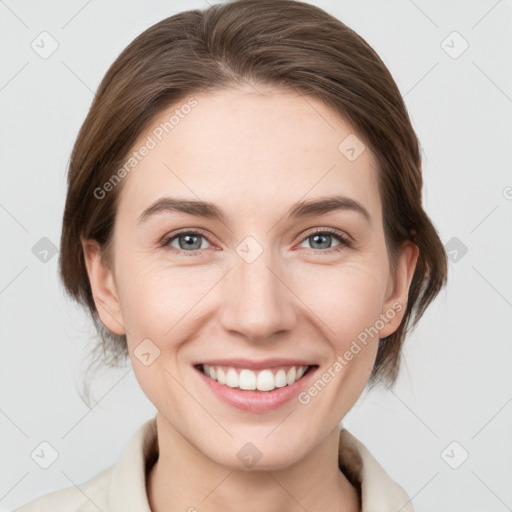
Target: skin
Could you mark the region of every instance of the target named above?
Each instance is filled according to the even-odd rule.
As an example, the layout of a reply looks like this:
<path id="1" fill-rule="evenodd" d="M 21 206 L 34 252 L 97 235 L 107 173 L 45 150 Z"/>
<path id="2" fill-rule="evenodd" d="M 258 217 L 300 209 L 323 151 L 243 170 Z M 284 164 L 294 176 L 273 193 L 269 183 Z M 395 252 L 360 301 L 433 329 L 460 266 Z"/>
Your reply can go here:
<path id="1" fill-rule="evenodd" d="M 379 338 L 392 334 L 400 324 L 406 307 L 396 314 L 316 397 L 304 405 L 294 399 L 271 412 L 255 413 L 238 410 L 219 400 L 200 379 L 192 364 L 202 360 L 225 357 L 300 357 L 319 365 L 318 376 L 349 348 L 355 337 L 398 303 L 404 307 L 419 252 L 415 245 L 405 245 L 398 258 L 396 274 L 392 274 L 385 244 L 375 158 L 368 147 L 355 161 L 349 161 L 337 147 L 354 130 L 319 100 L 280 90 L 244 87 L 194 95 L 199 104 L 124 178 L 115 227 L 113 266 L 103 264 L 95 241 L 82 240 L 91 287 L 101 320 L 113 333 L 126 334 L 132 366 L 141 388 L 157 409 L 159 459 L 149 474 L 147 484 L 150 506 L 155 512 L 183 511 L 193 507 L 202 511 L 356 511 L 361 509 L 356 491 L 338 467 L 339 424 L 363 391 L 375 361 Z M 371 225 L 358 212 L 341 210 L 298 220 L 287 220 L 286 213 L 294 202 L 330 195 L 334 190 L 358 201 L 370 212 Z M 228 223 L 183 213 L 161 212 L 140 224 L 137 217 L 156 200 L 166 195 L 213 202 L 228 214 Z M 207 238 L 199 238 L 195 249 L 180 249 L 180 237 L 172 239 L 166 248 L 158 245 L 165 236 L 183 229 L 204 229 Z M 340 246 L 336 237 L 315 243 L 309 231 L 329 227 L 355 238 L 355 247 Z M 264 252 L 249 264 L 235 250 L 246 236 L 254 236 Z M 141 341 L 150 338 L 161 354 L 147 367 L 133 353 Z M 235 455 L 248 442 L 254 443 L 263 455 L 258 464 L 248 469 Z M 154 128 L 168 119 L 177 105 L 160 113 L 133 148 L 140 147 Z"/>

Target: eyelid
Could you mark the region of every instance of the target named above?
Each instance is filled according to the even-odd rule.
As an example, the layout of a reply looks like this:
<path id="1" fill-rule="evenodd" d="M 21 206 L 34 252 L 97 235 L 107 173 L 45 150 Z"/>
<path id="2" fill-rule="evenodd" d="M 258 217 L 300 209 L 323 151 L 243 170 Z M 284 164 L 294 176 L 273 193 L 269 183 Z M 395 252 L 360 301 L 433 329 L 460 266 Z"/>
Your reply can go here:
<path id="1" fill-rule="evenodd" d="M 306 230 L 302 236 L 301 241 L 315 234 L 327 234 L 334 235 L 338 237 L 348 244 L 355 243 L 355 239 L 349 234 L 343 231 L 334 228 L 328 227 L 313 228 Z"/>
<path id="2" fill-rule="evenodd" d="M 178 237 L 183 234 L 194 234 L 199 235 L 206 239 L 209 243 L 213 245 L 209 235 L 206 231 L 199 228 L 185 228 L 174 232 L 168 233 L 160 240 L 159 245 L 165 249 L 168 249 L 175 252 L 182 253 L 198 254 L 203 252 L 205 249 L 190 251 L 181 250 L 181 249 L 172 248 L 168 245 L 170 241 Z"/>
<path id="3" fill-rule="evenodd" d="M 186 253 L 187 255 L 200 254 L 208 249 L 202 249 L 190 251 L 186 251 L 181 249 L 172 248 L 169 246 L 169 242 L 183 234 L 199 235 L 206 239 L 210 244 L 214 244 L 210 239 L 210 235 L 204 230 L 200 228 L 185 228 L 174 232 L 168 233 L 160 240 L 159 245 L 164 248 L 181 254 Z M 327 228 L 329 227 L 317 228 L 310 228 L 303 233 L 298 243 L 302 243 L 310 237 L 316 234 L 327 234 L 339 239 L 340 244 L 352 249 L 356 241 L 348 233 L 340 231 L 334 228 Z M 336 246 L 323 250 L 312 250 L 319 253 L 329 253 L 332 251 L 341 250 Z"/>
<path id="4" fill-rule="evenodd" d="M 349 234 L 334 228 L 322 228 L 312 228 L 312 230 L 308 230 L 303 234 L 299 243 L 299 245 L 315 234 L 325 234 L 338 239 L 339 245 L 322 250 L 311 249 L 314 255 L 319 257 L 332 255 L 350 249 L 354 249 L 356 246 L 356 241 Z"/>

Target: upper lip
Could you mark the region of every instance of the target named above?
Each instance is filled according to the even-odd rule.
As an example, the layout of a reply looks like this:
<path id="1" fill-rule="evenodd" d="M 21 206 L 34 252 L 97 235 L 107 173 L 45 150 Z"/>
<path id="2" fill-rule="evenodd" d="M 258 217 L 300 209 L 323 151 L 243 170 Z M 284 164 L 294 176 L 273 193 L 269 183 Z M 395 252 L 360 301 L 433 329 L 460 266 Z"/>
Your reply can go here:
<path id="1" fill-rule="evenodd" d="M 314 366 L 313 362 L 292 358 L 271 358 L 257 361 L 243 358 L 236 358 L 232 359 L 217 359 L 207 360 L 196 363 L 196 365 L 223 366 L 252 369 L 262 369 L 286 366 Z"/>

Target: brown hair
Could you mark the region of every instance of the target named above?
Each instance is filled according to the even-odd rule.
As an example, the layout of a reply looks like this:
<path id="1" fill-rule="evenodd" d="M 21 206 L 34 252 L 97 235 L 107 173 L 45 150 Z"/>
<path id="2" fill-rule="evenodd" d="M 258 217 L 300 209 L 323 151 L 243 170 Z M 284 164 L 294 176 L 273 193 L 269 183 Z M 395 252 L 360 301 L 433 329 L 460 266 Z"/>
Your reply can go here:
<path id="1" fill-rule="evenodd" d="M 374 154 L 378 165 L 378 179 L 383 205 L 384 230 L 391 263 L 394 270 L 399 248 L 404 241 L 413 241 L 419 247 L 419 256 L 409 292 L 405 315 L 396 332 L 380 342 L 376 360 L 369 382 L 372 386 L 379 380 L 393 385 L 398 373 L 402 346 L 406 333 L 414 326 L 447 281 L 447 260 L 443 245 L 432 223 L 422 207 L 422 181 L 420 148 L 401 95 L 389 71 L 373 49 L 355 32 L 340 21 L 318 7 L 294 0 L 238 0 L 200 10 L 185 11 L 167 18 L 148 28 L 127 46 L 111 66 L 102 81 L 73 148 L 68 172 L 68 190 L 63 219 L 60 259 L 61 279 L 68 293 L 88 308 L 101 339 L 103 354 L 100 363 L 115 364 L 128 355 L 126 337 L 114 334 L 104 327 L 97 313 L 86 270 L 80 236 L 98 241 L 107 264 L 112 261 L 110 252 L 115 216 L 122 183 L 112 189 L 107 200 L 98 199 L 94 192 L 111 178 L 113 171 L 120 168 L 134 144 L 158 113 L 192 94 L 244 84 L 275 86 L 319 99 L 345 119 Z"/>

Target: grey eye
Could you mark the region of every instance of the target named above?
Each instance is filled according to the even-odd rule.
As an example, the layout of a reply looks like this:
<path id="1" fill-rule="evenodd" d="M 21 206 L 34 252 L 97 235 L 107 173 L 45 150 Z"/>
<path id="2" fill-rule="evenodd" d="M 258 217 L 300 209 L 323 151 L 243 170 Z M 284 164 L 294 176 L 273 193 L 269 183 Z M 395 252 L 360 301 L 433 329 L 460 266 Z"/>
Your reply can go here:
<path id="1" fill-rule="evenodd" d="M 332 245 L 332 241 L 338 237 L 328 233 L 322 233 L 318 232 L 308 236 L 303 243 L 309 241 L 311 245 L 311 248 L 316 249 L 328 249 L 334 246 Z M 340 245 L 339 243 L 334 245 Z"/>
<path id="2" fill-rule="evenodd" d="M 206 241 L 204 236 L 200 234 L 196 233 L 181 233 L 176 235 L 169 240 L 168 244 L 177 249 L 188 251 L 199 250 L 204 248 L 201 242 Z M 178 247 L 175 245 L 173 245 L 175 241 L 178 241 Z"/>

